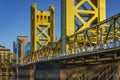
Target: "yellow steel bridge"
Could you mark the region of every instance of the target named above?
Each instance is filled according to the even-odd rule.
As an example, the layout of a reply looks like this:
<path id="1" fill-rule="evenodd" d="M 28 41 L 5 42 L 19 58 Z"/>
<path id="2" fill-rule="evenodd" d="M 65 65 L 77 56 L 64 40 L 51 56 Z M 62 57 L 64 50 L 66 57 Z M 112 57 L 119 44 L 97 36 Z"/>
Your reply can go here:
<path id="1" fill-rule="evenodd" d="M 27 65 L 35 63 L 50 62 L 50 61 L 64 63 L 83 63 L 87 62 L 88 63 L 92 63 L 104 61 L 116 61 L 120 59 L 120 56 L 118 52 L 120 51 L 120 14 L 117 14 L 111 17 L 106 19 L 106 0 L 61 0 L 61 36 L 60 40 L 53 40 L 55 39 L 54 34 L 55 34 L 54 27 L 55 22 L 54 17 L 55 16 L 54 12 L 55 10 L 53 5 L 50 6 L 48 11 L 37 10 L 36 5 L 35 3 L 32 4 L 31 9 L 31 54 L 27 55 L 24 59 L 24 64 L 22 65 Z"/>

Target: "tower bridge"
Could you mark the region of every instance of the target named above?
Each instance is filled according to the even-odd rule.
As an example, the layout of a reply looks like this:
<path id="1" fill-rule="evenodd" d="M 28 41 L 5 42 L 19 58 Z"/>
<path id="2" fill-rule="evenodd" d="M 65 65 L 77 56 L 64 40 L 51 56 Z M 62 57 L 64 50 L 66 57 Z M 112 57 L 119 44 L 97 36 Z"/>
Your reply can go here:
<path id="1" fill-rule="evenodd" d="M 18 70 L 18 76 L 27 76 L 31 80 L 51 79 L 52 80 L 105 80 L 119 80 L 120 76 L 119 75 L 119 67 L 120 53 L 119 55 L 120 47 L 120 13 L 117 14 L 111 17 L 106 19 L 106 0 L 61 0 L 61 39 L 59 40 L 54 40 L 54 33 L 55 35 L 54 26 L 54 5 L 50 6 L 48 11 L 42 11 L 37 10 L 36 5 L 36 3 L 32 4 L 31 11 L 31 50 L 29 55 L 25 56 L 23 60 L 23 64 L 18 64 L 17 68 Z"/>

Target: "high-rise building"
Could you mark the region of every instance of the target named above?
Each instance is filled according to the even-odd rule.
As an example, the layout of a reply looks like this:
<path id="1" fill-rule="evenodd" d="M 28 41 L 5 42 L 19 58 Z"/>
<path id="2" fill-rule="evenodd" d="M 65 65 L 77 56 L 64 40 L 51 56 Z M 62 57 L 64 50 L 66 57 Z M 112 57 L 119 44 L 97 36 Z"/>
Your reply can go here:
<path id="1" fill-rule="evenodd" d="M 18 63 L 23 64 L 24 52 L 24 46 L 27 44 L 28 40 L 28 36 L 18 36 L 17 39 L 17 53 L 18 59 L 17 64 L 20 64 Z"/>
<path id="2" fill-rule="evenodd" d="M 24 57 L 28 56 L 29 54 L 30 56 L 30 42 L 28 42 L 24 47 Z"/>
<path id="3" fill-rule="evenodd" d="M 17 54 L 17 45 L 15 41 L 13 41 L 13 53 Z"/>
<path id="4" fill-rule="evenodd" d="M 0 76 L 7 76 L 6 75 L 8 76 L 12 74 L 12 69 L 13 71 L 12 64 L 12 54 L 10 50 L 5 48 L 5 47 L 0 45 Z M 1 77 L 0 78 L 0 80 L 8 80 L 6 79 L 1 79 Z"/>

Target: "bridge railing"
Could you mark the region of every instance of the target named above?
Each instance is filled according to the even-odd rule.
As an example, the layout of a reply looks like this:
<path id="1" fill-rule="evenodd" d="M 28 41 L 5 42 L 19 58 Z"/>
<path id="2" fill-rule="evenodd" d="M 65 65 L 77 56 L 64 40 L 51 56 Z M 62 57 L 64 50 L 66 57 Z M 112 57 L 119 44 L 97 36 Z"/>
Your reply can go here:
<path id="1" fill-rule="evenodd" d="M 57 42 L 51 42 L 46 46 L 42 47 L 41 49 L 36 51 L 36 52 L 25 58 L 23 59 L 27 59 L 29 61 L 41 61 L 47 59 L 47 60 L 61 57 L 66 56 L 77 54 L 79 53 L 79 54 L 83 53 L 96 51 L 99 50 L 107 49 L 111 48 L 120 47 L 120 13 L 107 19 L 92 26 L 90 24 L 90 27 L 85 29 L 85 30 L 78 32 L 77 32 L 74 34 L 70 36 L 67 36 L 67 45 L 68 45 L 67 49 L 67 53 L 65 53 L 62 51 L 61 50 L 61 40 L 60 40 Z M 24 60 L 24 61 L 28 62 L 25 60 Z"/>
<path id="2" fill-rule="evenodd" d="M 89 26 L 91 27 L 85 29 L 85 30 L 78 32 L 72 35 L 67 37 L 69 48 L 68 46 L 68 51 L 71 52 L 78 49 L 84 51 L 82 52 L 87 51 L 93 51 L 97 49 L 105 49 L 109 48 L 118 47 L 120 43 L 119 44 L 120 40 L 120 14 L 118 14 L 116 15 L 111 17 L 93 26 Z"/>

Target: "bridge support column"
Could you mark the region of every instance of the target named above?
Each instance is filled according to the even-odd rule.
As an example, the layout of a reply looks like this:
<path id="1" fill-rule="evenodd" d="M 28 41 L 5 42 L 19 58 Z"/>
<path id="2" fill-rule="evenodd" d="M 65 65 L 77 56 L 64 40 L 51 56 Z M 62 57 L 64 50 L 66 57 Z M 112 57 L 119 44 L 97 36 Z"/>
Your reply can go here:
<path id="1" fill-rule="evenodd" d="M 35 69 L 36 67 L 35 71 L 35 75 L 34 73 L 35 80 L 60 80 L 60 64 L 56 63 L 41 63 L 43 64 L 38 64 L 34 65 L 36 66 Z"/>
<path id="2" fill-rule="evenodd" d="M 34 65 L 29 65 L 25 66 L 19 66 L 16 71 L 18 71 L 15 73 L 18 73 L 17 76 L 18 79 L 25 80 L 23 79 L 35 80 L 34 78 L 35 70 L 33 69 L 35 69 Z"/>
<path id="3" fill-rule="evenodd" d="M 106 19 L 106 0 L 61 0 L 61 29 L 62 33 L 61 31 L 62 47 L 62 52 L 69 52 L 71 50 L 69 45 L 71 44 L 68 45 L 68 43 L 72 43 L 73 40 L 74 42 L 74 38 L 68 39 L 66 37 L 76 33 L 82 31 L 87 28 L 88 28 L 101 21 L 105 19 Z M 83 42 L 83 39 L 81 37 L 84 35 L 78 35 L 77 37 L 79 40 L 79 42 Z M 94 34 L 95 32 L 95 30 L 92 30 L 91 33 Z M 104 28 L 107 25 L 103 25 Z M 94 40 L 93 42 L 95 43 Z"/>
<path id="4" fill-rule="evenodd" d="M 35 76 L 34 75 L 35 73 L 34 66 L 36 64 L 32 65 L 29 69 L 29 80 L 35 80 Z"/>
<path id="5" fill-rule="evenodd" d="M 34 64 L 34 80 L 36 80 L 36 64 Z"/>

